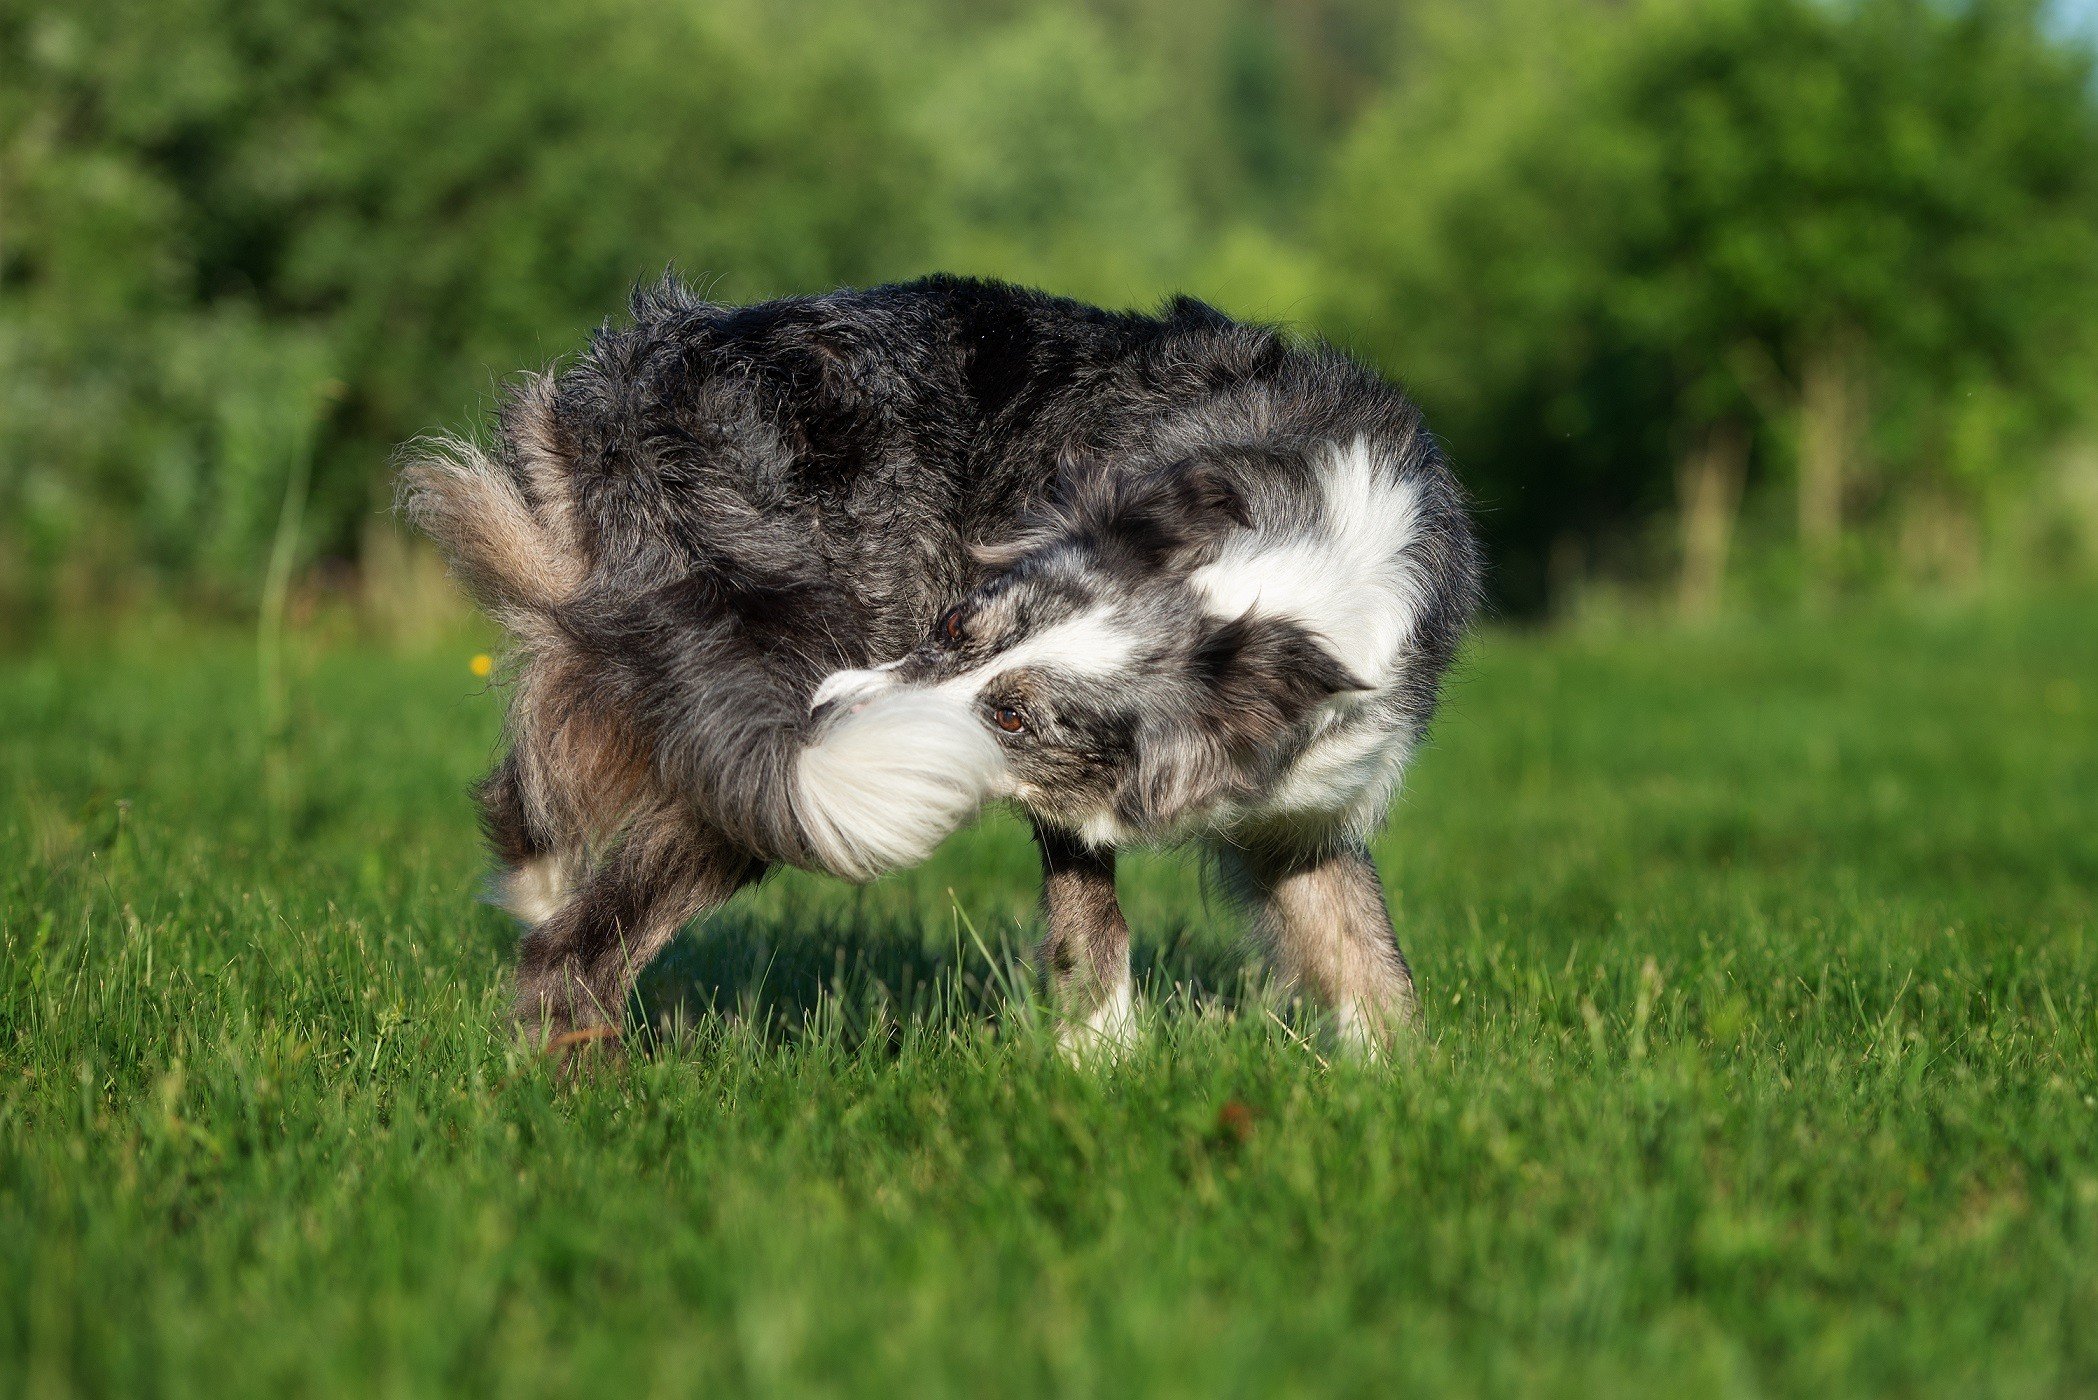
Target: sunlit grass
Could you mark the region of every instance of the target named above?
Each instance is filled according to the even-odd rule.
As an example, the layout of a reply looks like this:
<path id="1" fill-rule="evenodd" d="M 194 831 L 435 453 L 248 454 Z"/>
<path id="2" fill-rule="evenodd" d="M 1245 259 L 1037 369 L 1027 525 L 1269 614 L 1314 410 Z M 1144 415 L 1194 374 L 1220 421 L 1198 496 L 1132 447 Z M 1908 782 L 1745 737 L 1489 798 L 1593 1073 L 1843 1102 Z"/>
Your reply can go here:
<path id="1" fill-rule="evenodd" d="M 561 1392 L 1388 1392 L 1397 1381 L 1450 1391 L 2055 1393 L 2098 1385 L 2098 650 L 2086 601 L 1987 614 L 1747 627 L 1667 637 L 1495 637 L 1474 654 L 1380 850 L 1432 1024 L 1416 1055 L 1383 1070 L 1327 1063 L 1254 982 L 1223 909 L 1181 857 L 1139 858 L 1122 879 L 1151 1005 L 1148 1045 L 1107 1072 L 1077 1072 L 1053 1054 L 1014 970 L 1034 895 L 1034 854 L 1013 821 L 988 821 L 923 869 L 867 889 L 781 878 L 682 940 L 643 983 L 638 1054 L 570 1086 L 497 1033 L 511 932 L 473 897 L 480 869 L 464 787 L 487 757 L 495 718 L 469 642 L 406 654 L 292 639 L 279 732 L 263 735 L 252 646 L 197 634 L 69 645 L 0 665 L 0 1387 L 10 1393 Z"/>

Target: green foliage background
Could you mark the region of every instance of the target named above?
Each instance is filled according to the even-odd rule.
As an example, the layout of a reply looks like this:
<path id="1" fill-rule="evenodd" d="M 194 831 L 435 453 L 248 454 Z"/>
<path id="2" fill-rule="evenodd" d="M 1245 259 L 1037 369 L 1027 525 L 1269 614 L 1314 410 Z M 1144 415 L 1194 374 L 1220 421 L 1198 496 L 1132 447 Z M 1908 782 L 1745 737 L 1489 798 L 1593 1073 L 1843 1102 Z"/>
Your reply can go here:
<path id="1" fill-rule="evenodd" d="M 286 539 L 304 564 L 369 558 L 382 521 L 388 449 L 423 429 L 470 420 L 502 375 L 564 355 L 641 280 L 672 264 L 726 300 L 819 290 L 948 269 L 1005 276 L 1111 304 L 1150 304 L 1176 289 L 1333 337 L 1382 363 L 1422 397 L 1484 505 L 1505 603 L 1533 608 L 1607 578 L 1644 583 L 1716 569 L 1733 596 L 2067 569 L 2090 556 L 2094 339 L 2098 318 L 2098 112 L 2089 53 L 2032 4 L 1976 0 L 1643 0 L 1639 3 L 1101 0 L 1097 3 L 759 0 L 373 0 L 359 4 L 272 0 L 0 0 L 0 611 L 19 622 L 146 593 L 244 608 Z"/>

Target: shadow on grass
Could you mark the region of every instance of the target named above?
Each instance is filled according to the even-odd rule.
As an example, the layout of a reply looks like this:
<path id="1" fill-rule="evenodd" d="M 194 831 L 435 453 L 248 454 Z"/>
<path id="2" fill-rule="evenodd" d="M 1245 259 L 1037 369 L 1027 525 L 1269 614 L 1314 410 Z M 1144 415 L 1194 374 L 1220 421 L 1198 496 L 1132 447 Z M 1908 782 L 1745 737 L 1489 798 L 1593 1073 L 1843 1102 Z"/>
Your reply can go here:
<path id="1" fill-rule="evenodd" d="M 730 912 L 687 930 L 642 977 L 633 1025 L 646 1025 L 669 1037 L 716 1017 L 740 1022 L 792 1043 L 814 1035 L 838 1035 L 849 1047 L 895 1037 L 906 1023 L 959 1030 L 1035 1013 L 1040 1004 L 1028 937 L 1019 929 L 930 931 L 902 920 L 869 923 L 819 919 L 788 925 Z M 1139 941 L 1132 949 L 1133 973 L 1141 994 L 1151 1005 L 1229 1011 L 1253 993 L 1261 969 L 1238 940 L 1215 931 L 1182 925 L 1164 938 Z"/>

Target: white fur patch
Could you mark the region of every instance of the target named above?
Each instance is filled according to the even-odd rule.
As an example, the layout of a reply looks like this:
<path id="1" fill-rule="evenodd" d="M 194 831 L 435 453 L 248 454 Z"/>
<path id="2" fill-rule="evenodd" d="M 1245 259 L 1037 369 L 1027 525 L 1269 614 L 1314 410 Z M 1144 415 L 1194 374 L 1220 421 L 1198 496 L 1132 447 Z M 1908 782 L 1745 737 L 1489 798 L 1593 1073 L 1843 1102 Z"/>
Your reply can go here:
<path id="1" fill-rule="evenodd" d="M 1084 1017 L 1066 1020 L 1058 1030 L 1058 1043 L 1067 1055 L 1080 1063 L 1097 1058 L 1111 1058 L 1136 1044 L 1139 1038 L 1132 984 L 1126 978 L 1117 985 Z"/>
<path id="2" fill-rule="evenodd" d="M 1097 847 L 1121 846 L 1135 843 L 1140 837 L 1109 807 L 1103 806 L 1084 818 L 1080 824 L 1078 834 L 1087 844 Z"/>
<path id="3" fill-rule="evenodd" d="M 561 857 L 549 855 L 529 860 L 505 872 L 498 881 L 497 903 L 524 923 L 534 925 L 550 917 L 565 899 L 570 882 L 567 864 Z"/>
<path id="4" fill-rule="evenodd" d="M 1125 670 L 1133 661 L 1138 639 L 1133 633 L 1118 625 L 1109 609 L 1099 607 L 1024 638 L 969 670 L 928 688 L 953 696 L 971 698 L 992 679 L 1016 670 L 1045 667 L 1076 675 L 1105 678 Z M 832 701 L 860 703 L 895 686 L 894 671 L 902 662 L 896 660 L 875 668 L 838 670 L 823 679 L 810 699 L 811 712 Z"/>
<path id="5" fill-rule="evenodd" d="M 797 761 L 795 810 L 821 864 L 837 874 L 859 880 L 919 862 L 1006 786 L 1004 754 L 968 700 L 937 690 L 893 688 L 879 690 L 826 728 L 817 742 L 802 751 Z"/>
<path id="6" fill-rule="evenodd" d="M 1409 1038 L 1414 1011 L 1379 1011 L 1357 1002 L 1348 1002 L 1338 1007 L 1334 1014 L 1335 1047 L 1343 1056 L 1372 1063 L 1381 1062 L 1404 1046 Z"/>
<path id="7" fill-rule="evenodd" d="M 1418 488 L 1389 470 L 1363 438 L 1333 449 L 1320 482 L 1324 501 L 1321 522 L 1294 533 L 1242 532 L 1190 579 L 1212 615 L 1230 619 L 1251 612 L 1294 620 L 1318 635 L 1354 675 L 1376 688 L 1390 682 L 1421 610 L 1420 581 L 1405 552 L 1418 531 Z"/>

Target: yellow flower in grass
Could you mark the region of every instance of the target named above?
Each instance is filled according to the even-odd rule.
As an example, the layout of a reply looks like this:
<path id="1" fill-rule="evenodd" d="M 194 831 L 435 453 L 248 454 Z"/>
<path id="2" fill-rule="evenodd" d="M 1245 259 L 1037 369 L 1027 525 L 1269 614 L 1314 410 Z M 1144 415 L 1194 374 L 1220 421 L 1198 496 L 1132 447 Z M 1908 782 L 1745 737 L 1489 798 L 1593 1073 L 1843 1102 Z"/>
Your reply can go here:
<path id="1" fill-rule="evenodd" d="M 469 669 L 475 677 L 484 679 L 491 675 L 494 667 L 493 657 L 486 653 L 477 653 L 470 660 Z"/>

